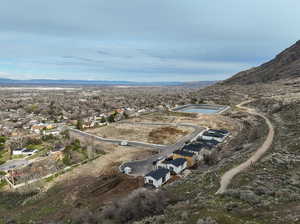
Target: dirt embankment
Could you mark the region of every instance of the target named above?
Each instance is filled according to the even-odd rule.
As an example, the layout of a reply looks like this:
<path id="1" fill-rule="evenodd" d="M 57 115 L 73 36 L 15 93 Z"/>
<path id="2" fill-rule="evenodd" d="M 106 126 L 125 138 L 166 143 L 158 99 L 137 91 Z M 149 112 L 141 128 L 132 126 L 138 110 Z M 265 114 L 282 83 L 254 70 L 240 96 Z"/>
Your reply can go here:
<path id="1" fill-rule="evenodd" d="M 202 114 L 197 116 L 197 118 L 181 117 L 177 117 L 175 121 L 173 122 L 178 123 L 189 123 L 191 124 L 214 129 L 224 129 L 228 130 L 232 133 L 239 129 L 239 127 L 238 122 L 231 118 L 230 117 L 219 114 L 214 114 L 208 115 Z"/>
<path id="2" fill-rule="evenodd" d="M 156 144 L 167 144 L 170 142 L 174 142 L 176 141 L 178 136 L 182 136 L 182 137 L 188 134 L 189 132 L 178 129 L 174 127 L 161 127 L 151 131 L 149 134 L 148 141 L 149 142 Z"/>
<path id="3" fill-rule="evenodd" d="M 29 201 L 23 206 L 17 206 L 13 209 L 6 209 L 4 204 L 0 209 L 0 216 L 5 216 L 12 217 L 17 220 L 27 221 L 35 219 L 45 221 L 47 224 L 49 220 L 53 221 L 76 216 L 77 210 L 87 209 L 93 211 L 106 204 L 118 198 L 126 195 L 144 184 L 142 179 L 130 177 L 119 172 L 117 167 L 124 161 L 140 159 L 144 158 L 150 155 L 151 151 L 140 148 L 121 147 L 121 146 L 105 143 L 101 146 L 105 148 L 106 154 L 90 162 L 75 168 L 45 183 L 42 193 L 25 199 Z"/>

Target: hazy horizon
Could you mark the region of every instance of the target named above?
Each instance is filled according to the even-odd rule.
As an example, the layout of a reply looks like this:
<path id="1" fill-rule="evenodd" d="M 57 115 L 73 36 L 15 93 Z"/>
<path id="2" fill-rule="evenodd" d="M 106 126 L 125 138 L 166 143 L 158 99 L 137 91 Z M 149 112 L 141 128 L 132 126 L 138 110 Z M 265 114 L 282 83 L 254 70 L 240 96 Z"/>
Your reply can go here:
<path id="1" fill-rule="evenodd" d="M 300 6 L 300 2 L 295 0 L 280 1 L 276 0 L 243 2 L 236 0 L 222 1 L 210 0 L 198 1 L 194 0 L 186 1 L 167 0 L 163 1 L 133 0 L 129 2 L 112 0 L 113 1 L 95 0 L 61 1 L 55 0 L 46 2 L 36 0 L 20 1 L 13 0 L 1 3 L 0 14 L 0 78 L 22 79 L 87 80 L 153 82 L 170 81 L 168 82 L 207 81 L 223 80 L 238 72 L 261 64 L 269 60 L 284 49 L 295 43 L 300 36 L 300 31 L 296 22 L 300 17 L 298 10 Z"/>

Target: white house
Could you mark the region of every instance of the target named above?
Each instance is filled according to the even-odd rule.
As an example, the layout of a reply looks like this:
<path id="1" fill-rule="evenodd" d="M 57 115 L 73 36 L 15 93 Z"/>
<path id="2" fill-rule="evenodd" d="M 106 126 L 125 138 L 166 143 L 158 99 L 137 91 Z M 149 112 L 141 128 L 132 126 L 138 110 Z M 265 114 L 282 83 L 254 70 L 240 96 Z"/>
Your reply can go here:
<path id="1" fill-rule="evenodd" d="M 14 155 L 23 155 L 22 151 L 23 151 L 27 148 L 16 148 L 18 149 L 14 149 L 12 153 Z"/>
<path id="2" fill-rule="evenodd" d="M 165 168 L 169 170 L 170 170 L 171 173 L 179 174 L 180 173 L 187 168 L 187 160 L 183 158 L 178 158 L 174 160 L 165 161 L 161 162 L 160 161 L 157 165 L 158 168 Z"/>
<path id="3" fill-rule="evenodd" d="M 205 131 L 201 137 L 204 140 L 215 140 L 219 142 L 223 142 L 225 138 L 225 136 L 219 133 L 212 133 L 208 131 L 206 131 L 206 133 Z"/>
<path id="4" fill-rule="evenodd" d="M 26 150 L 22 151 L 23 155 L 27 155 L 30 156 L 38 152 L 38 150 L 30 149 L 24 149 Z"/>
<path id="5" fill-rule="evenodd" d="M 46 135 L 51 135 L 58 136 L 60 133 L 61 132 L 57 129 L 52 129 L 54 130 L 43 131 L 43 134 Z"/>
<path id="6" fill-rule="evenodd" d="M 144 178 L 145 184 L 148 184 L 153 186 L 157 188 L 164 184 L 165 183 L 170 179 L 171 175 L 169 170 L 165 168 L 159 168 L 159 169 L 149 172 L 151 173 L 146 174 Z"/>
<path id="7" fill-rule="evenodd" d="M 38 150 L 23 148 L 17 148 L 19 149 L 14 149 L 13 151 L 13 155 L 26 155 L 30 156 L 38 152 Z"/>

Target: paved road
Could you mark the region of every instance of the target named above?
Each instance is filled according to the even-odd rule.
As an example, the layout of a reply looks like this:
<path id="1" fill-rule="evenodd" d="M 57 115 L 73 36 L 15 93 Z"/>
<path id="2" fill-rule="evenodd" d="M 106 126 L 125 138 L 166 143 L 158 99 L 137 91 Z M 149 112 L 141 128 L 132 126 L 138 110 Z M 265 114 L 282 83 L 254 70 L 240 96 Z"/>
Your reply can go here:
<path id="1" fill-rule="evenodd" d="M 0 166 L 0 171 L 5 171 L 18 168 L 29 164 L 29 161 L 22 159 L 17 159 L 15 160 L 10 160 L 5 163 L 1 165 Z"/>
<path id="2" fill-rule="evenodd" d="M 269 130 L 267 137 L 262 146 L 258 148 L 256 152 L 245 162 L 234 168 L 226 172 L 221 178 L 220 187 L 216 193 L 217 194 L 222 194 L 226 192 L 227 188 L 234 176 L 243 171 L 259 160 L 267 150 L 271 147 L 274 137 L 274 128 L 272 124 L 268 118 L 262 114 L 258 113 L 253 109 L 248 108 L 243 106 L 245 104 L 252 102 L 252 100 L 248 100 L 236 106 L 247 111 L 248 113 L 262 117 L 266 122 L 268 126 Z"/>
<path id="3" fill-rule="evenodd" d="M 150 125 L 162 125 L 175 126 L 180 127 L 180 126 L 193 128 L 195 130 L 191 134 L 187 135 L 180 139 L 177 143 L 170 145 L 163 145 L 146 143 L 142 142 L 132 141 L 128 141 L 129 146 L 138 147 L 148 148 L 152 150 L 158 151 L 158 154 L 144 160 L 134 161 L 128 162 L 123 164 L 120 168 L 121 170 L 127 167 L 131 167 L 132 171 L 131 175 L 136 176 L 143 176 L 149 172 L 153 169 L 153 162 L 160 157 L 166 157 L 170 155 L 174 151 L 179 149 L 183 147 L 186 141 L 193 139 L 206 129 L 192 124 L 182 123 L 143 123 L 139 123 L 141 122 L 135 124 Z M 75 129 L 69 129 L 72 131 L 82 136 L 91 137 L 98 141 L 107 142 L 115 144 L 120 144 L 125 139 L 112 139 L 104 138 L 88 133 Z M 128 123 L 132 124 L 133 123 L 124 121 L 120 123 Z"/>
<path id="4" fill-rule="evenodd" d="M 205 128 L 189 124 L 176 124 L 176 126 L 187 126 L 195 128 L 194 132 L 186 136 L 181 139 L 176 143 L 172 145 L 168 145 L 162 150 L 157 154 L 151 157 L 144 160 L 134 161 L 123 163 L 121 167 L 120 168 L 122 171 L 125 167 L 129 167 L 133 170 L 132 171 L 129 175 L 136 176 L 143 176 L 153 170 L 153 162 L 157 160 L 158 158 L 163 157 L 167 157 L 175 151 L 182 148 L 186 142 L 193 139 L 205 130 Z"/>
<path id="5" fill-rule="evenodd" d="M 89 137 L 94 139 L 94 140 L 102 142 L 106 142 L 116 144 L 122 144 L 120 143 L 127 140 L 121 139 L 115 139 L 103 138 L 96 135 L 85 132 L 75 129 L 68 129 L 73 132 L 74 132 L 83 137 Z M 128 146 L 141 147 L 149 148 L 149 149 L 153 150 L 153 149 L 158 151 L 163 149 L 166 147 L 165 145 L 153 144 L 141 142 L 135 141 L 126 141 L 128 142 Z"/>

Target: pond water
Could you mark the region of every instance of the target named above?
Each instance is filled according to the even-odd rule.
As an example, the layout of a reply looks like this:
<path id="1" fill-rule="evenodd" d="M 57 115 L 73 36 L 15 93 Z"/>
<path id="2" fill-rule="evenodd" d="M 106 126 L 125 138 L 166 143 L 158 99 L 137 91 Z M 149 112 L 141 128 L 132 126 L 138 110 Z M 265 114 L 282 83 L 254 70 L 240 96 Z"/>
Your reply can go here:
<path id="1" fill-rule="evenodd" d="M 186 107 L 188 108 L 184 108 L 178 111 L 187 112 L 199 113 L 206 114 L 214 114 L 220 111 L 217 109 L 213 109 L 197 108 L 192 108 Z"/>

